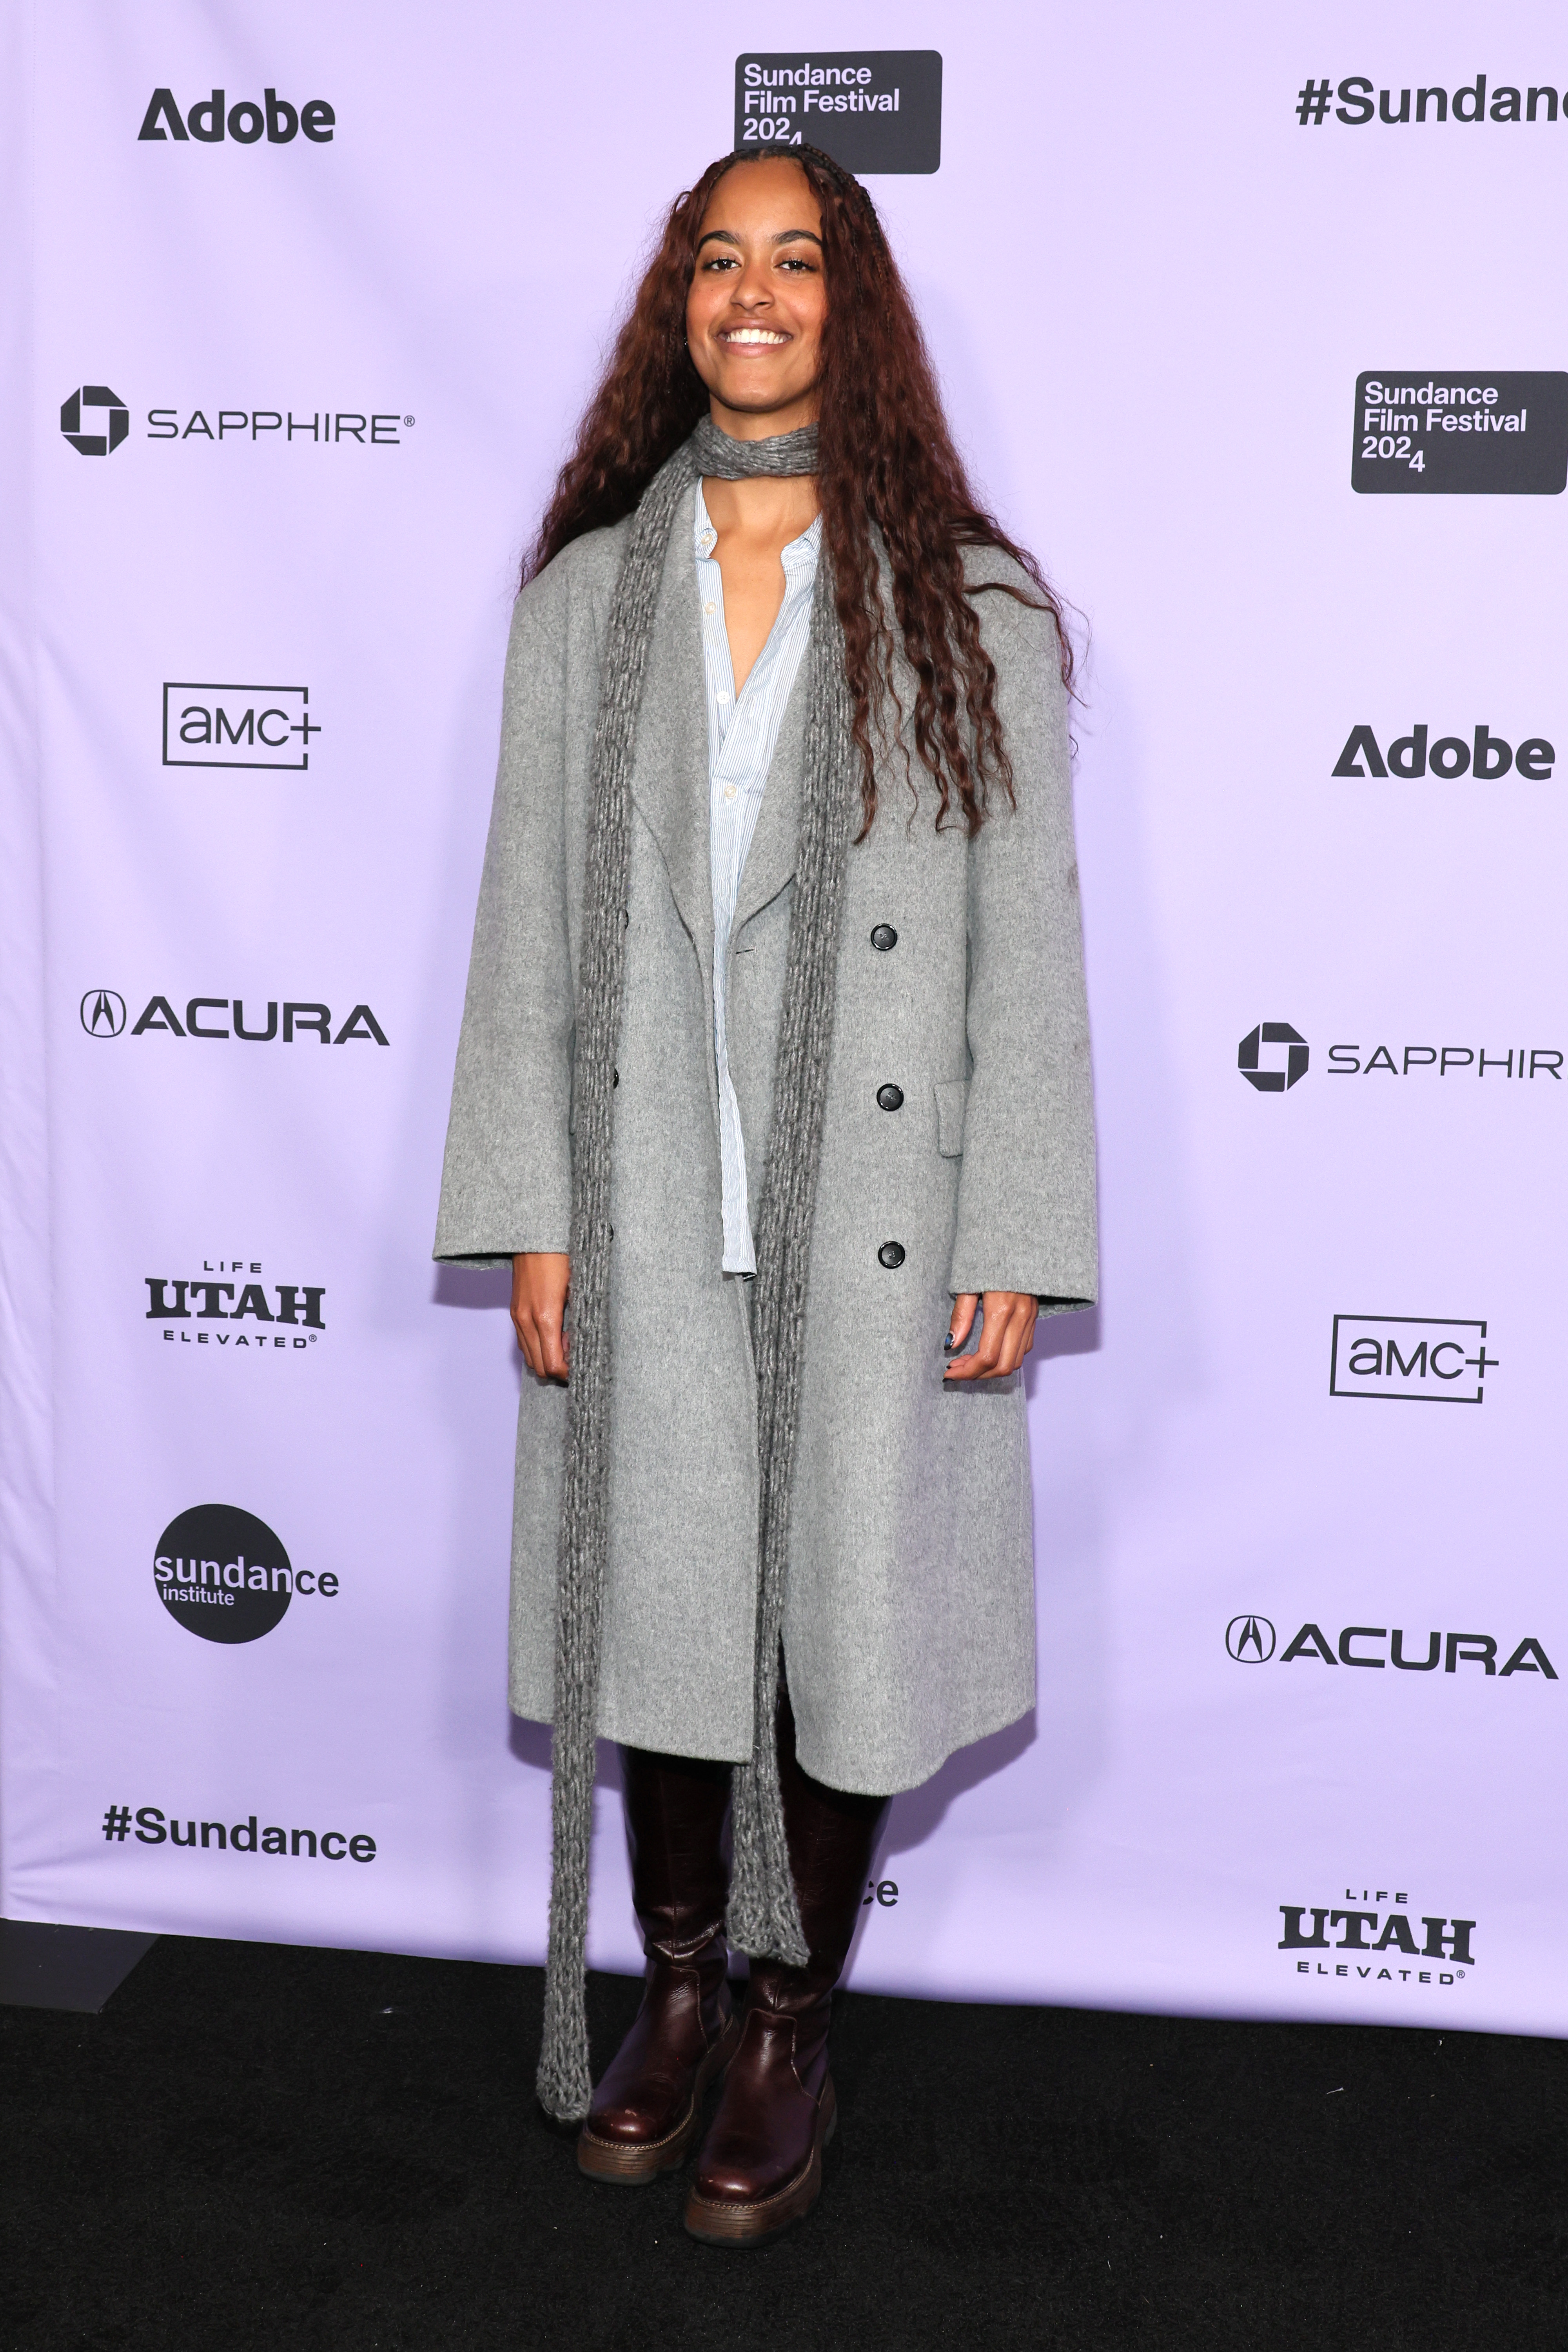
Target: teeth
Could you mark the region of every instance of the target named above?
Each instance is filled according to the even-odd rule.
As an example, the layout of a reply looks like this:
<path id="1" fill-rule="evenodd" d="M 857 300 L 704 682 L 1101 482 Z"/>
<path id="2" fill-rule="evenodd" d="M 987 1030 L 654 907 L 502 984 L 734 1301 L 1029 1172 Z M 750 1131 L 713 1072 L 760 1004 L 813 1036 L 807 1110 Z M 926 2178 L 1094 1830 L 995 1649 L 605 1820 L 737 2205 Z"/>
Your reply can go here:
<path id="1" fill-rule="evenodd" d="M 726 331 L 724 339 L 730 342 L 771 345 L 782 344 L 788 339 L 784 336 L 773 331 L 758 329 L 739 329 Z"/>

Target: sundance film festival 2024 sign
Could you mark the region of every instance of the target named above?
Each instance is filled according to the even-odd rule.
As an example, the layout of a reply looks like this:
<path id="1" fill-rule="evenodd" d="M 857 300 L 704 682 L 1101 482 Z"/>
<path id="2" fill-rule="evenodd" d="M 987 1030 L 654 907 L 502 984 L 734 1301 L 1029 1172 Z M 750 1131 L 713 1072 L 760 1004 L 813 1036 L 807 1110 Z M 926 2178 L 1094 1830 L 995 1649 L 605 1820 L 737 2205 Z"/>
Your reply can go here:
<path id="1" fill-rule="evenodd" d="M 941 167 L 942 58 L 934 49 L 746 54 L 735 60 L 734 144 L 737 151 L 763 152 L 802 143 L 816 145 L 857 174 L 933 173 Z"/>
<path id="2" fill-rule="evenodd" d="M 1238 14 L 1189 89 L 1132 5 L 930 26 L 878 4 L 828 50 L 763 24 L 715 61 L 624 0 L 548 23 L 468 1 L 362 25 L 319 11 L 305 40 L 246 0 L 191 33 L 172 0 L 147 0 L 110 43 L 90 0 L 55 0 L 0 85 L 0 153 L 32 157 L 35 232 L 3 365 L 25 466 L 0 527 L 37 552 L 0 626 L 23 702 L 5 890 L 7 1152 L 0 1162 L 3 1423 L 0 1894 L 6 1916 L 538 1960 L 551 1843 L 544 1740 L 506 1725 L 505 1629 L 517 1370 L 502 1273 L 428 1265 L 448 1088 L 493 782 L 510 583 L 659 210 L 716 150 L 821 149 L 866 175 L 921 311 L 979 493 L 1091 623 L 1074 762 L 1100 1140 L 1104 1317 L 1054 1321 L 1028 1371 L 1040 1616 L 1038 1706 L 1020 1727 L 895 1801 L 854 1976 L 886 1991 L 1567 2032 L 1568 1869 L 1559 1838 L 1561 1175 L 1568 809 L 1559 785 L 1568 378 L 1552 319 L 1568 126 L 1555 22 L 1539 9 L 1459 58 L 1409 25 L 1375 73 L 1302 47 L 1295 19 Z M 611 1791 L 595 1851 L 594 1964 L 639 1967 Z M 1265 351 L 1274 392 L 1215 417 L 1215 372 L 1254 383 Z M 585 212 L 576 90 L 593 92 L 593 201 Z M 1050 293 L 1019 296 L 1020 251 Z M 573 255 L 564 293 L 538 257 Z"/>

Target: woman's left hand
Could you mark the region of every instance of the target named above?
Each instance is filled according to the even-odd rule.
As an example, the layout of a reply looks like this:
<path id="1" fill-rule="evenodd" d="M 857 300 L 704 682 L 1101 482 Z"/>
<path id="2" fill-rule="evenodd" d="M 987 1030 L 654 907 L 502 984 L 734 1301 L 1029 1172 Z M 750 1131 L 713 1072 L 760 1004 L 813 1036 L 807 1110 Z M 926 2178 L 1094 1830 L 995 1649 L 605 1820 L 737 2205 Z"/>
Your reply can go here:
<path id="1" fill-rule="evenodd" d="M 957 1358 L 947 1365 L 943 1379 L 951 1381 L 1003 1377 L 1016 1371 L 1033 1345 L 1039 1304 L 1034 1295 L 1000 1291 L 984 1293 L 983 1329 L 973 1354 Z M 968 1338 L 980 1300 L 978 1295 L 965 1294 L 955 1297 L 948 1344 L 952 1351 L 963 1349 Z"/>

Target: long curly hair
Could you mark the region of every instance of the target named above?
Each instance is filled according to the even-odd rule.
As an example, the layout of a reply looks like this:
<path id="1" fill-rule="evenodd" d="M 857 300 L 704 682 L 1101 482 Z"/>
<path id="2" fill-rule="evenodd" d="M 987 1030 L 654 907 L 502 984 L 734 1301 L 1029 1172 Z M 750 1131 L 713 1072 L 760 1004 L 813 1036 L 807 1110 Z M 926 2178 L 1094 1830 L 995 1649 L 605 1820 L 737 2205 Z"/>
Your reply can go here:
<path id="1" fill-rule="evenodd" d="M 887 743 L 889 702 L 911 792 L 918 797 L 894 677 L 894 639 L 880 593 L 879 536 L 890 582 L 897 639 L 916 681 L 912 722 L 914 752 L 937 786 L 939 828 L 957 813 L 971 836 L 981 827 L 994 786 L 1014 800 L 1013 772 L 995 704 L 995 668 L 982 641 L 973 594 L 996 589 L 1052 615 L 1062 683 L 1072 689 L 1072 655 L 1059 604 L 1035 562 L 977 502 L 948 429 L 925 340 L 871 199 L 857 179 L 816 147 L 790 147 L 821 208 L 826 307 L 819 382 L 819 505 L 846 649 L 855 740 L 862 758 L 863 838 L 878 810 L 874 742 Z M 577 537 L 621 520 L 705 412 L 709 397 L 685 347 L 685 310 L 700 229 L 714 186 L 733 167 L 759 159 L 754 152 L 719 157 L 674 204 L 522 568 L 524 584 Z M 1034 593 L 1007 580 L 964 584 L 963 551 L 985 546 L 1013 558 Z"/>

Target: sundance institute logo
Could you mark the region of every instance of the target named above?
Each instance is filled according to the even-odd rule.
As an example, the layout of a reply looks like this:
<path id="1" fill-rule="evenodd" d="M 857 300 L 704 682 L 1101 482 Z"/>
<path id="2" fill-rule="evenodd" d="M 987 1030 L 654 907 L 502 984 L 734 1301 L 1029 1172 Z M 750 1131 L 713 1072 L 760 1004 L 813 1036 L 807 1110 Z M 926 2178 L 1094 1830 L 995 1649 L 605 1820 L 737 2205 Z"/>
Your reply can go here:
<path id="1" fill-rule="evenodd" d="M 158 1540 L 153 1565 L 156 1592 L 163 1606 L 187 1630 L 209 1641 L 235 1644 L 254 1641 L 273 1631 L 287 1612 L 293 1593 L 335 1597 L 340 1580 L 331 1571 L 294 1570 L 279 1537 L 259 1518 L 236 1507 L 212 1504 L 185 1510 L 171 1522 Z"/>
<path id="2" fill-rule="evenodd" d="M 60 409 L 61 434 L 79 454 L 89 457 L 104 457 L 118 448 L 129 436 L 129 409 L 117 394 L 104 384 L 86 384 L 72 392 Z"/>

